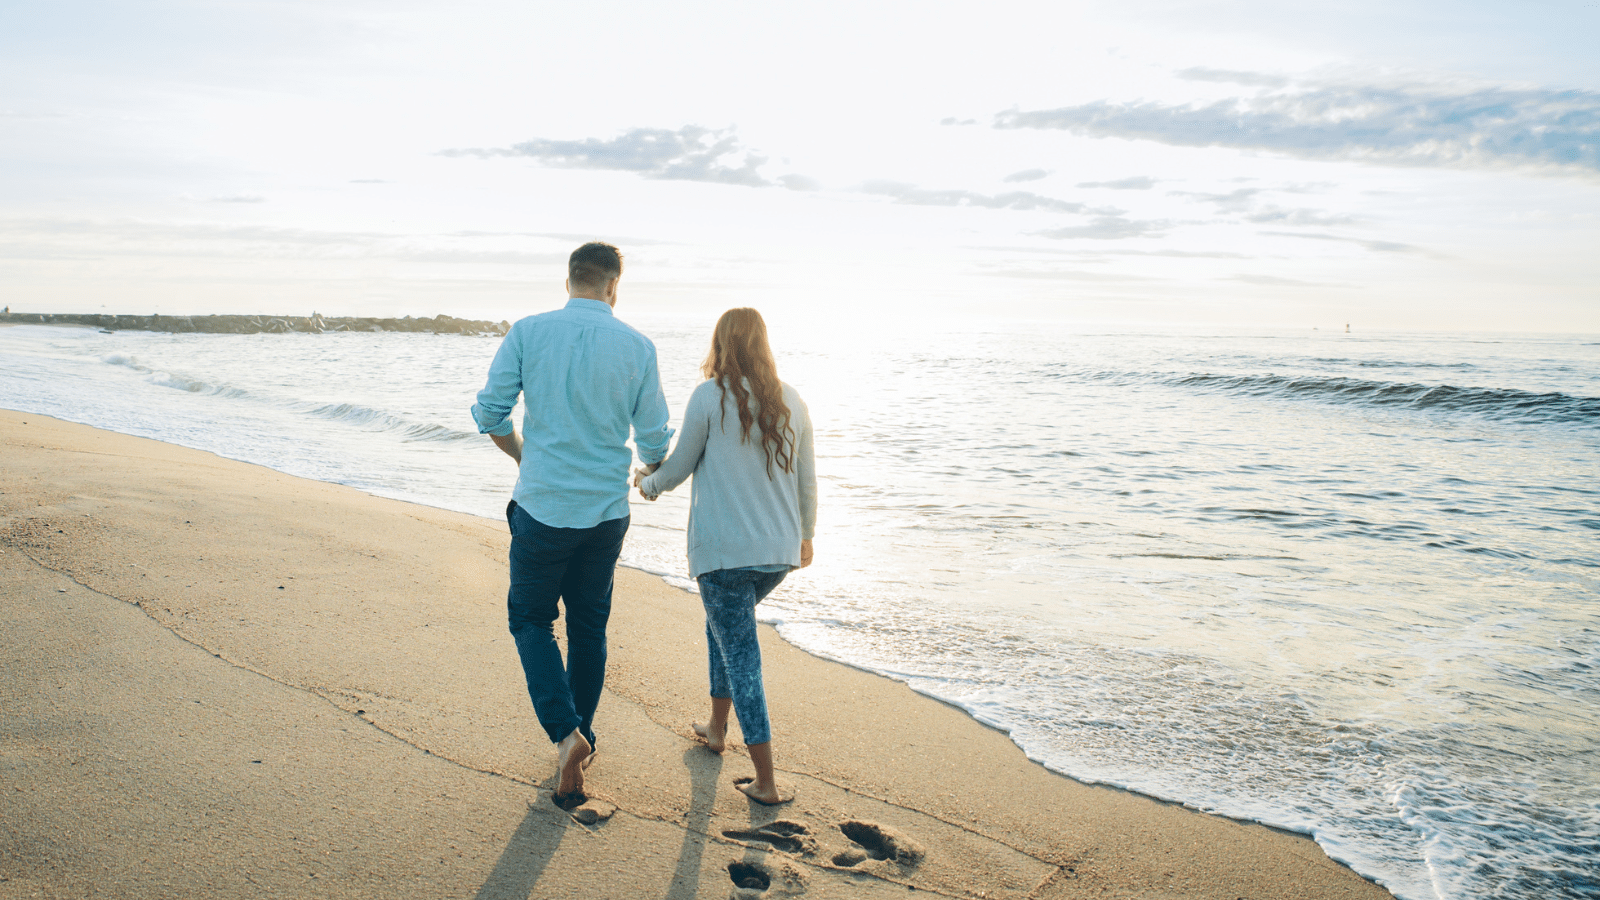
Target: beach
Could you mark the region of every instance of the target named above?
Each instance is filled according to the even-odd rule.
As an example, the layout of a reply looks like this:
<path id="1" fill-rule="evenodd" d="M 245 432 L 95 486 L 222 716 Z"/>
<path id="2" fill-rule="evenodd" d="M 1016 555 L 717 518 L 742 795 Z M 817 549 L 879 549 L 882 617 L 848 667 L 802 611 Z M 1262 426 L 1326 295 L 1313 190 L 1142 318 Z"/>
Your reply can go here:
<path id="1" fill-rule="evenodd" d="M 723 758 L 700 748 L 688 727 L 705 709 L 703 623 L 696 598 L 646 573 L 619 569 L 606 692 L 596 722 L 600 751 L 588 774 L 590 803 L 569 814 L 550 801 L 555 756 L 533 717 L 503 614 L 507 533 L 494 520 L 381 498 L 192 450 L 25 413 L 0 412 L 0 531 L 5 705 L 0 896 L 115 896 L 546 897 L 903 896 L 909 889 L 959 897 L 1385 898 L 1387 892 L 1332 861 L 1309 839 L 1067 779 L 1032 762 L 1002 733 L 892 680 L 802 653 L 762 626 L 779 779 L 798 795 L 787 807 L 756 807 L 731 786 L 751 769 L 735 733 Z"/>

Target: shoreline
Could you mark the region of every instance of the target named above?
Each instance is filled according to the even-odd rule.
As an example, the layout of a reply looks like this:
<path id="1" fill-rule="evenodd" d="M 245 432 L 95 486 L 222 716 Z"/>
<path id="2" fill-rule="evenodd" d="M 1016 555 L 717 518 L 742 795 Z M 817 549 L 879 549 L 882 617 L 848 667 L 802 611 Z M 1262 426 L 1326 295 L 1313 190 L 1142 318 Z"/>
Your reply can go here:
<path id="1" fill-rule="evenodd" d="M 391 896 L 402 888 L 454 894 L 515 882 L 557 897 L 632 862 L 632 888 L 598 896 L 728 896 L 734 863 L 766 871 L 766 895 L 868 896 L 909 887 L 954 896 L 1387 897 L 1388 893 L 1333 861 L 1305 835 L 1211 815 L 1118 788 L 1086 784 L 1029 760 L 1007 735 L 956 706 L 865 669 L 801 651 L 762 625 L 778 771 L 800 794 L 795 804 L 768 810 L 743 801 L 729 782 L 750 768 L 739 749 L 715 758 L 689 738 L 688 723 L 704 711 L 703 637 L 693 596 L 640 569 L 619 569 L 608 684 L 596 725 L 603 749 L 588 778 L 606 818 L 578 824 L 548 802 L 554 757 L 532 717 L 503 618 L 505 528 L 484 517 L 382 498 L 198 451 L 31 414 L 4 411 L 0 431 L 8 462 L 0 489 L 0 564 L 9 584 L 24 584 L 36 619 L 69 630 L 73 619 L 52 606 L 59 594 L 116 619 L 158 645 L 181 643 L 195 652 L 174 670 L 192 674 L 224 669 L 248 682 L 213 706 L 225 711 L 255 708 L 254 691 L 289 692 L 338 718 L 363 741 L 416 770 L 415 780 L 384 786 L 406 803 L 443 768 L 472 783 L 458 790 L 493 806 L 514 795 L 523 807 L 500 812 L 496 831 L 427 880 L 404 862 L 340 880 L 336 896 Z M 8 684 L 24 700 L 12 740 L 34 748 L 61 745 L 63 716 L 107 713 L 90 702 L 56 709 Z M 861 821 L 908 836 L 925 849 L 922 856 L 838 862 L 856 844 L 840 829 Z M 60 840 L 79 809 L 27 806 L 20 790 L 0 800 L 6 819 L 39 839 Z M 54 784 L 70 794 L 85 775 L 42 752 L 6 763 L 21 784 Z M 358 794 L 366 779 L 339 764 L 337 748 L 305 773 L 309 791 Z M 174 804 L 123 789 L 124 814 L 179 821 L 215 799 Z M 76 883 L 63 866 L 48 880 L 8 843 L 0 857 L 0 877 L 64 889 Z M 214 823 L 262 864 L 301 852 L 303 841 L 234 831 Z M 51 662 L 33 658 L 12 612 L 6 620 L 8 681 Z M 252 896 L 249 867 L 216 852 L 218 896 Z M 396 829 L 469 829 L 478 806 L 441 820 L 414 802 L 415 821 L 390 823 Z M 512 846 L 550 849 L 535 878 L 505 881 Z M 114 853 L 98 868 L 155 894 L 157 881 Z M 306 712 L 259 732 L 269 746 L 292 751 Z M 68 652 L 82 682 L 106 665 L 81 647 Z M 375 838 L 345 849 L 356 859 L 378 859 L 389 845 Z M 338 833 L 307 827 L 313 844 L 337 845 Z M 786 837 L 765 827 L 780 819 L 804 826 Z M 592 852 L 616 844 L 624 858 Z M 121 728 L 95 734 L 115 744 Z M 74 859 L 92 858 L 93 840 Z"/>
<path id="2" fill-rule="evenodd" d="M 967 717 L 973 724 L 1003 736 L 1032 763 L 1054 775 L 1086 787 L 1115 791 L 1179 809 L 1246 825 L 1260 827 L 1288 836 L 1303 838 L 1316 843 L 1312 833 L 1253 819 L 1204 810 L 1183 801 L 1170 799 L 1118 784 L 1089 780 L 1052 767 L 1045 762 L 1026 755 L 1026 750 L 1012 740 L 1010 730 L 980 720 L 968 709 L 957 702 L 918 688 L 892 675 L 846 659 L 813 651 L 782 636 L 776 627 L 764 622 L 758 622 L 763 632 L 771 630 L 774 638 L 789 647 L 814 659 L 902 685 L 917 695 L 949 708 Z M 498 528 L 499 518 L 435 505 L 419 499 L 400 500 L 370 493 L 353 486 L 285 473 L 262 464 L 224 456 L 211 451 L 120 432 L 107 432 L 169 445 L 308 481 L 357 491 L 365 495 L 445 513 L 469 516 Z M 665 589 L 688 596 L 699 596 L 694 592 L 667 581 L 670 574 L 618 562 L 617 568 L 659 581 Z M 92 426 L 42 414 L 33 415 L 67 424 L 99 430 Z M 0 408 L 0 413 L 24 414 L 17 411 Z M 1348 867 L 1347 863 L 1335 860 L 1339 864 Z M 60 327 L 91 327 L 87 326 L 55 326 Z M 0 327 L 8 327 L 7 323 L 0 323 Z"/>

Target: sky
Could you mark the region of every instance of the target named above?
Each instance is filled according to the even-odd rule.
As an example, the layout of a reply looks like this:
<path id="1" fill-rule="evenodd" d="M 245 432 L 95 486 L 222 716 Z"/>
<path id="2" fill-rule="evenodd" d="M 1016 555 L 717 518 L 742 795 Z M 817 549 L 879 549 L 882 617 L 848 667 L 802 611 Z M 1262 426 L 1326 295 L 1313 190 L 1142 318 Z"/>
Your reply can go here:
<path id="1" fill-rule="evenodd" d="M 586 239 L 613 241 L 627 256 L 619 312 L 707 314 L 741 304 L 794 316 L 873 323 L 976 317 L 1124 326 L 1600 333 L 1600 1 L 1081 2 L 619 3 L 194 0 L 0 2 L 0 301 L 14 311 L 457 316 L 501 321 L 561 305 L 566 254 Z"/>

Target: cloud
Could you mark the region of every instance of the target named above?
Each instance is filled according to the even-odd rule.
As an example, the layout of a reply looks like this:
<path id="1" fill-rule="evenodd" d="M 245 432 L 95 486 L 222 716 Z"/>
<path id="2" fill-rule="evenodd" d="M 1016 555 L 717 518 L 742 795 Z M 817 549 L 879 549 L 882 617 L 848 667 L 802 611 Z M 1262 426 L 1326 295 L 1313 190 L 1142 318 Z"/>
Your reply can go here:
<path id="1" fill-rule="evenodd" d="M 1179 77 L 1186 80 L 1238 84 L 1249 86 L 1277 88 L 1286 87 L 1289 83 L 1287 78 L 1280 76 L 1231 70 L 1225 70 L 1202 67 L 1192 67 L 1174 73 Z"/>
<path id="2" fill-rule="evenodd" d="M 1223 194 L 1180 191 L 1169 191 L 1167 195 L 1192 198 L 1200 202 L 1214 203 L 1223 212 L 1238 212 L 1247 209 L 1252 203 L 1254 197 L 1263 191 L 1259 188 L 1242 188 Z"/>
<path id="3" fill-rule="evenodd" d="M 1192 198 L 1194 201 L 1215 204 L 1220 212 L 1239 215 L 1242 221 L 1258 224 L 1322 227 L 1349 224 L 1358 221 L 1357 217 L 1306 208 L 1288 208 L 1275 205 L 1257 205 L 1255 199 L 1267 189 L 1257 188 L 1241 188 L 1225 193 L 1170 191 L 1169 196 Z"/>
<path id="4" fill-rule="evenodd" d="M 1421 253 L 1432 255 L 1430 251 L 1415 246 L 1397 242 L 1361 239 L 1323 233 L 1288 232 L 1284 231 L 1260 231 L 1260 235 L 1316 240 L 1352 243 L 1377 252 Z"/>
<path id="5" fill-rule="evenodd" d="M 1035 168 L 1016 172 L 1004 177 L 1002 181 L 1008 183 L 1013 183 L 1034 181 L 1044 179 L 1052 173 L 1043 169 Z"/>
<path id="6" fill-rule="evenodd" d="M 1002 112 L 995 119 L 996 128 L 1058 129 L 1085 136 L 1151 140 L 1177 146 L 1224 147 L 1277 152 L 1296 157 L 1447 167 L 1536 166 L 1600 171 L 1600 92 L 1501 88 L 1456 92 L 1433 86 L 1368 86 L 1331 83 L 1200 104 L 1172 105 L 1150 102 L 1119 103 L 1104 101 L 1050 110 Z M 1227 73 L 1236 82 L 1245 73 Z"/>
<path id="7" fill-rule="evenodd" d="M 1109 216 L 1119 215 L 1122 211 L 1108 208 L 1092 208 L 1084 203 L 1065 201 L 1025 191 L 1015 191 L 994 195 L 958 190 L 931 190 L 919 188 L 914 185 L 886 180 L 873 180 L 862 185 L 861 192 L 892 197 L 898 202 L 917 205 L 984 208 L 1071 213 L 1088 213 Z"/>
<path id="8" fill-rule="evenodd" d="M 1155 236 L 1167 226 L 1167 222 L 1130 220 L 1119 216 L 1099 216 L 1086 225 L 1072 226 L 1036 232 L 1037 235 L 1053 239 L 1073 239 L 1080 238 L 1110 240 L 1136 237 Z"/>
<path id="9" fill-rule="evenodd" d="M 1122 190 L 1148 190 L 1156 184 L 1156 180 L 1148 176 L 1136 176 L 1112 181 L 1090 182 L 1077 183 L 1078 188 L 1098 188 Z"/>
<path id="10" fill-rule="evenodd" d="M 634 172 L 649 178 L 697 181 L 758 187 L 775 185 L 757 172 L 768 160 L 741 147 L 731 128 L 717 131 L 695 126 L 686 126 L 677 130 L 637 128 L 612 139 L 557 140 L 535 139 L 504 148 L 444 150 L 440 155 L 458 157 L 526 157 L 553 167 L 597 169 Z"/>
<path id="11" fill-rule="evenodd" d="M 557 140 L 537 139 L 502 148 L 464 148 L 441 150 L 439 155 L 450 157 L 502 158 L 530 158 L 549 166 L 633 172 L 649 178 L 689 180 L 754 187 L 781 187 L 796 191 L 817 191 L 824 187 L 815 179 L 794 172 L 769 179 L 759 172 L 768 159 L 742 147 L 732 129 L 717 131 L 688 125 L 675 131 L 660 129 L 634 129 L 612 139 Z M 1009 191 L 993 194 L 964 190 L 935 190 L 889 179 L 873 179 L 855 189 L 862 193 L 890 197 L 900 204 L 1096 215 L 1101 222 L 1119 221 L 1124 210 L 1059 199 L 1028 191 Z M 1048 170 L 1030 169 L 1005 177 L 1006 182 L 1033 181 L 1049 176 Z"/>
<path id="12" fill-rule="evenodd" d="M 791 190 L 802 191 L 815 191 L 821 189 L 821 185 L 817 180 L 802 175 L 791 174 L 780 176 L 777 180 L 782 186 Z"/>
<path id="13" fill-rule="evenodd" d="M 954 117 L 946 117 L 939 122 L 944 126 L 965 126 L 978 124 L 977 119 L 958 119 Z"/>
<path id="14" fill-rule="evenodd" d="M 1231 252 L 1205 251 L 1158 250 L 1154 251 L 1136 250 L 1106 250 L 1101 252 L 1111 255 L 1129 255 L 1186 258 L 1237 259 L 1253 259 L 1249 255 Z"/>
<path id="15" fill-rule="evenodd" d="M 1255 224 L 1274 224 L 1288 226 L 1313 227 L 1325 227 L 1352 224 L 1359 221 L 1358 217 L 1306 208 L 1288 208 L 1276 206 L 1263 206 L 1243 216 L 1244 221 Z"/>

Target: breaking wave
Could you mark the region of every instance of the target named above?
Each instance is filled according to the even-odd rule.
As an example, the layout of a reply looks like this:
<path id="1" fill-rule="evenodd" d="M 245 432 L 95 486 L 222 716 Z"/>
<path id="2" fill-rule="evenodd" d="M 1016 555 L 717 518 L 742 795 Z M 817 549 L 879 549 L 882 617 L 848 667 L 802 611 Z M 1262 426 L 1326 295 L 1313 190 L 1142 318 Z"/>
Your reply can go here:
<path id="1" fill-rule="evenodd" d="M 395 434 L 405 442 L 454 441 L 478 439 L 480 435 L 436 424 L 418 422 L 379 409 L 352 403 L 278 402 L 226 384 L 219 384 L 153 367 L 132 354 L 115 353 L 102 356 L 101 361 L 110 365 L 125 367 L 139 373 L 150 383 L 192 393 L 269 403 L 298 412 L 370 430 Z"/>
<path id="2" fill-rule="evenodd" d="M 146 365 L 135 356 L 129 354 L 113 353 L 101 357 L 101 361 L 107 364 L 125 367 L 144 376 L 150 383 L 192 393 L 238 398 L 248 397 L 249 393 L 242 389 L 224 384 L 216 384 Z"/>
<path id="3" fill-rule="evenodd" d="M 1170 383 L 1183 387 L 1245 394 L 1250 396 L 1308 399 L 1373 406 L 1394 406 L 1471 414 L 1491 418 L 1543 424 L 1600 424 L 1600 398 L 1576 396 L 1558 392 L 1538 393 L 1502 388 L 1486 388 L 1375 381 L 1340 377 L 1194 374 L 1172 378 Z"/>
<path id="4" fill-rule="evenodd" d="M 408 442 L 433 441 L 449 442 L 481 439 L 477 433 L 453 429 L 437 424 L 416 422 L 378 409 L 350 403 L 320 404 L 297 404 L 297 409 L 317 417 L 373 430 L 395 433 Z"/>

